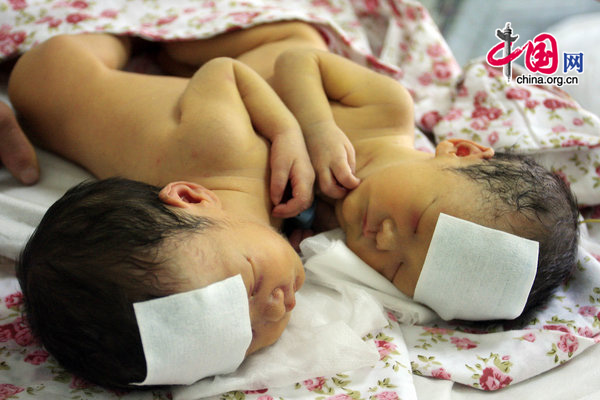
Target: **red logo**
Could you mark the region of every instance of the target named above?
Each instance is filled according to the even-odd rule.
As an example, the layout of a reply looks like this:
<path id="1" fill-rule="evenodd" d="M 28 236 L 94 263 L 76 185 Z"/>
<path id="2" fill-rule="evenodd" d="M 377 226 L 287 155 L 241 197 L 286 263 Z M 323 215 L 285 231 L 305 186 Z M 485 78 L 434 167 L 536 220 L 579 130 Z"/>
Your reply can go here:
<path id="1" fill-rule="evenodd" d="M 511 78 L 511 62 L 518 58 L 525 50 L 525 65 L 528 70 L 532 72 L 538 72 L 544 74 L 554 74 L 558 70 L 559 56 L 557 42 L 553 35 L 546 33 L 542 33 L 538 35 L 532 40 L 527 41 L 524 46 L 513 49 L 512 44 L 518 39 L 519 35 L 512 35 L 513 32 L 510 26 L 510 22 L 506 22 L 504 30 L 496 29 L 496 36 L 502 41 L 489 50 L 487 54 L 487 61 L 492 67 L 504 66 L 504 74 L 509 82 Z M 503 49 L 502 57 L 496 58 L 497 53 Z"/>

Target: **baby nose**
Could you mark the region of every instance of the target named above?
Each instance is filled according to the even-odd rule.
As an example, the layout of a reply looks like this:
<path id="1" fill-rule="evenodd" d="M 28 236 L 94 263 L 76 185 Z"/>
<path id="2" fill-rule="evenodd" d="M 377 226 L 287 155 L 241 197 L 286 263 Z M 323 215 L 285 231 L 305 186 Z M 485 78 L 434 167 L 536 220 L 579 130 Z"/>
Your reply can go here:
<path id="1" fill-rule="evenodd" d="M 286 312 L 290 312 L 295 306 L 296 302 L 293 288 L 290 286 L 286 287 L 278 287 L 274 289 L 271 295 L 267 306 L 265 310 L 265 318 L 270 321 L 278 321 L 283 318 Z"/>
<path id="2" fill-rule="evenodd" d="M 275 289 L 276 295 L 277 301 L 283 300 L 283 304 L 286 312 L 292 311 L 296 304 L 295 295 L 294 284 L 290 284 L 288 285 L 279 287 Z"/>
<path id="3" fill-rule="evenodd" d="M 390 219 L 385 219 L 382 223 L 380 228 L 375 237 L 376 243 L 376 248 L 379 250 L 393 250 L 395 243 L 395 227 L 394 222 Z"/>
<path id="4" fill-rule="evenodd" d="M 292 287 L 288 287 L 288 288 L 284 290 L 284 303 L 286 311 L 287 312 L 288 312 L 292 311 L 296 304 L 295 296 L 295 292 Z"/>

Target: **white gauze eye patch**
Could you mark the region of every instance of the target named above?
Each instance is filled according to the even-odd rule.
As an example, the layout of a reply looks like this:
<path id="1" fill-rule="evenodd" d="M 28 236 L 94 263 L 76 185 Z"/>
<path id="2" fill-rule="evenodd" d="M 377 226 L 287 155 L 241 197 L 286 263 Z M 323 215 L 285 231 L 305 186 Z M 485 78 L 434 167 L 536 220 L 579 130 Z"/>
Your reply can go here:
<path id="1" fill-rule="evenodd" d="M 459 319 L 474 320 L 514 319 L 522 313 L 536 274 L 539 243 L 498 230 L 486 227 L 441 213 L 439 217 L 415 291 L 414 299 L 428 306 L 438 313 L 444 320 Z"/>
<path id="2" fill-rule="evenodd" d="M 140 333 L 147 366 L 147 375 L 144 381 L 135 385 L 191 384 L 205 377 L 233 372 L 237 369 L 244 359 L 252 338 L 252 332 L 249 313 L 249 306 L 246 289 L 240 274 L 202 288 L 133 304 Z"/>

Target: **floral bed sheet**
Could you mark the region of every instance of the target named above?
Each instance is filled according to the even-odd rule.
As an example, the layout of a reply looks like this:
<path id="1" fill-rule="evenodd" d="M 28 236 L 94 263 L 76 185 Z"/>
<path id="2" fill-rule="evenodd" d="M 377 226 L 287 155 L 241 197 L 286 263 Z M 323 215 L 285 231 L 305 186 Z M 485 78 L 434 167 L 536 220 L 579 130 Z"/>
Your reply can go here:
<path id="1" fill-rule="evenodd" d="M 567 181 L 585 208 L 581 211 L 590 218 L 600 216 L 600 123 L 598 117 L 580 108 L 575 101 L 556 88 L 507 84 L 501 73 L 480 60 L 460 68 L 425 9 L 418 2 L 394 0 L 256 0 L 223 2 L 203 0 L 182 0 L 174 2 L 151 0 L 1 0 L 0 5 L 0 60 L 9 58 L 56 34 L 99 31 L 140 36 L 154 41 L 209 37 L 227 31 L 275 21 L 295 19 L 311 22 L 321 30 L 332 51 L 400 80 L 414 96 L 417 128 L 438 140 L 450 137 L 465 137 L 491 146 L 498 150 L 512 148 L 532 154 Z M 380 361 L 371 368 L 301 380 L 287 387 L 245 388 L 215 396 L 224 399 L 373 399 L 388 400 L 417 398 L 412 378 L 416 375 L 451 381 L 485 391 L 492 391 L 515 385 L 566 363 L 600 341 L 600 241 L 595 224 L 583 225 L 577 270 L 572 278 L 561 287 L 547 307 L 536 314 L 525 329 L 513 329 L 509 326 L 494 326 L 481 330 L 439 322 L 424 326 L 402 324 L 394 313 L 388 312 L 389 326 L 366 336 L 379 349 Z M 85 399 L 177 399 L 177 391 L 118 392 L 102 389 L 67 373 L 36 343 L 22 317 L 22 297 L 12 271 L 12 261 L 4 257 L 0 285 L 0 398 Z M 433 147 L 423 134 L 419 132 L 417 146 L 424 151 L 433 151 Z M 15 252 L 2 252 L 13 259 Z"/>

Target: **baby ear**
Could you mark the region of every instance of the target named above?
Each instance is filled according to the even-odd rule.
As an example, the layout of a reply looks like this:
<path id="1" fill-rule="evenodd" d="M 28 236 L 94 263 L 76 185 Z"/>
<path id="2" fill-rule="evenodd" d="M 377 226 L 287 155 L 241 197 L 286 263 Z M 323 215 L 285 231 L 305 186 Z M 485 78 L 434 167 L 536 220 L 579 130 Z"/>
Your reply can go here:
<path id="1" fill-rule="evenodd" d="M 494 150 L 490 148 L 469 140 L 453 138 L 451 139 L 445 140 L 439 143 L 436 148 L 436 156 L 452 156 L 473 158 L 482 159 L 488 159 L 494 156 Z"/>
<path id="2" fill-rule="evenodd" d="M 159 199 L 164 203 L 171 206 L 182 208 L 187 208 L 198 205 L 203 206 L 213 206 L 220 207 L 221 205 L 219 198 L 217 197 L 215 193 L 201 185 L 190 182 L 180 181 L 167 184 L 159 193 Z"/>

